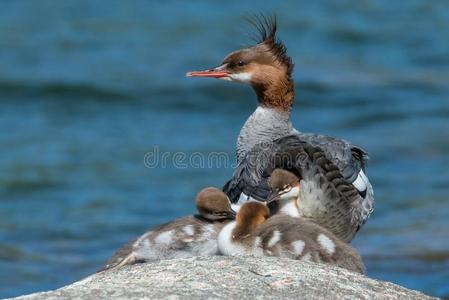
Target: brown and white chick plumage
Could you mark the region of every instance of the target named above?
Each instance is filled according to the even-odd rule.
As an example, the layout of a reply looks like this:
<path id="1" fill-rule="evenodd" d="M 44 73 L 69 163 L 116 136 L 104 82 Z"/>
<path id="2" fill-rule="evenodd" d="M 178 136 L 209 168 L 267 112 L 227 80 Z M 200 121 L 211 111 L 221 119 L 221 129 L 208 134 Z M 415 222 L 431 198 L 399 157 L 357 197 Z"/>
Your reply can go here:
<path id="1" fill-rule="evenodd" d="M 150 230 L 138 238 L 131 241 L 116 252 L 109 260 L 101 271 L 111 269 L 115 269 L 123 266 L 141 262 L 155 261 L 165 259 L 180 258 L 204 255 L 214 255 L 218 254 L 217 238 L 219 232 L 226 223 L 235 218 L 235 213 L 232 209 L 228 198 L 222 191 L 215 188 L 206 188 L 197 194 L 196 203 L 200 215 L 196 215 L 184 217 L 175 220 L 156 227 Z"/>
<path id="2" fill-rule="evenodd" d="M 224 226 L 218 237 L 218 249 L 222 255 L 252 255 L 285 257 L 294 259 L 335 265 L 359 273 L 365 273 L 365 267 L 357 251 L 327 230 L 312 222 L 302 219 L 279 214 L 269 217 L 269 209 L 262 203 L 253 201 L 244 204 L 238 213 L 235 221 Z"/>
<path id="3" fill-rule="evenodd" d="M 275 169 L 271 174 L 269 180 L 268 178 L 268 183 L 272 191 L 268 198 L 267 203 L 269 207 L 272 214 L 278 213 L 295 217 L 300 217 L 299 205 L 300 185 L 300 178 L 293 173 L 283 169 Z"/>

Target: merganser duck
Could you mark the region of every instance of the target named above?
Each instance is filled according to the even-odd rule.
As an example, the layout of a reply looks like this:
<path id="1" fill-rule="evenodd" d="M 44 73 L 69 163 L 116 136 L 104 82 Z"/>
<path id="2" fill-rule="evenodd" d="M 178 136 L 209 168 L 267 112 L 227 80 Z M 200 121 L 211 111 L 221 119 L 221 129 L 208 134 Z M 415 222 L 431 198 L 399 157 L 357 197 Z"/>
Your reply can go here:
<path id="1" fill-rule="evenodd" d="M 216 255 L 218 253 L 217 242 L 218 233 L 227 222 L 225 221 L 210 221 L 198 215 L 194 215 L 177 219 L 149 230 L 138 238 L 131 241 L 117 251 L 108 261 L 101 271 L 119 268 L 123 266 L 143 262 L 148 262 L 168 259 L 198 256 Z"/>
<path id="2" fill-rule="evenodd" d="M 358 197 L 346 201 L 352 204 L 353 233 L 343 237 L 346 241 L 350 241 L 367 220 L 374 208 L 374 199 L 372 187 L 365 173 L 365 166 L 368 156 L 365 150 L 344 140 L 328 136 L 308 133 L 302 133 L 292 127 L 290 114 L 295 93 L 292 72 L 294 66 L 285 46 L 276 36 L 277 27 L 276 18 L 259 17 L 253 22 L 260 34 L 260 39 L 256 45 L 229 53 L 219 66 L 203 71 L 187 72 L 187 77 L 210 77 L 250 85 L 254 90 L 257 96 L 258 106 L 242 127 L 237 142 L 237 158 L 239 165 L 232 179 L 224 186 L 223 190 L 230 198 L 233 203 L 246 201 L 250 197 L 264 201 L 268 195 L 270 191 L 259 188 L 262 180 L 266 180 L 267 176 L 261 177 L 259 173 L 266 173 L 267 165 L 266 159 L 251 166 L 247 166 L 249 153 L 257 145 L 265 145 L 271 150 L 279 148 L 290 141 L 280 139 L 288 136 L 295 142 L 304 142 L 320 149 L 329 161 L 328 163 L 337 167 L 333 172 L 339 172 L 341 178 L 348 183 L 346 189 L 353 189 L 358 192 Z M 323 195 L 332 183 L 325 181 L 321 182 L 303 175 L 303 192 L 301 196 L 307 198 L 306 202 L 311 203 L 315 207 L 320 206 L 323 201 L 330 203 L 332 199 L 323 199 Z M 314 172 L 310 169 L 302 168 L 302 172 Z M 313 214 L 312 207 L 309 214 Z"/>
<path id="3" fill-rule="evenodd" d="M 229 219 L 235 219 L 236 214 L 234 209 L 238 210 L 237 206 L 232 205 L 227 195 L 223 191 L 218 189 L 214 187 L 209 187 L 204 189 L 197 194 L 196 201 L 196 205 L 197 209 L 201 216 L 211 221 Z"/>
<path id="4" fill-rule="evenodd" d="M 196 195 L 196 206 L 201 215 L 194 215 L 180 218 L 156 227 L 150 230 L 138 238 L 131 241 L 117 251 L 109 260 L 101 271 L 120 268 L 125 265 L 167 259 L 200 256 L 215 255 L 218 253 L 217 242 L 217 237 L 219 232 L 230 220 L 235 218 L 235 213 L 230 204 L 228 197 L 221 190 L 214 188 L 206 188 Z"/>
<path id="5" fill-rule="evenodd" d="M 354 186 L 344 179 L 340 171 L 326 156 L 324 151 L 318 147 L 314 147 L 297 136 L 293 135 L 281 138 L 271 145 L 256 145 L 248 154 L 235 171 L 234 177 L 227 185 L 232 187 L 231 192 L 242 189 L 251 195 L 250 200 L 255 196 L 268 199 L 273 189 L 269 184 L 270 174 L 277 168 L 285 169 L 295 174 L 300 180 L 299 196 L 296 202 L 301 216 L 308 219 L 325 228 L 344 241 L 350 242 L 365 220 L 363 199 Z"/>
<path id="6" fill-rule="evenodd" d="M 260 202 L 252 201 L 243 204 L 234 221 L 224 226 L 218 237 L 218 249 L 222 255 L 245 255 L 276 256 L 321 263 L 332 264 L 359 273 L 365 273 L 365 268 L 360 256 L 355 249 L 336 237 L 332 233 L 312 222 L 299 218 L 295 218 L 281 214 L 277 214 L 271 217 L 267 206 Z"/>
<path id="7" fill-rule="evenodd" d="M 301 217 L 300 209 L 299 196 L 300 183 L 300 179 L 293 173 L 283 169 L 275 169 L 271 174 L 269 180 L 268 178 L 268 183 L 271 189 L 271 195 L 267 199 L 266 203 L 270 209 L 271 214 L 279 213 L 287 215 L 294 217 Z"/>

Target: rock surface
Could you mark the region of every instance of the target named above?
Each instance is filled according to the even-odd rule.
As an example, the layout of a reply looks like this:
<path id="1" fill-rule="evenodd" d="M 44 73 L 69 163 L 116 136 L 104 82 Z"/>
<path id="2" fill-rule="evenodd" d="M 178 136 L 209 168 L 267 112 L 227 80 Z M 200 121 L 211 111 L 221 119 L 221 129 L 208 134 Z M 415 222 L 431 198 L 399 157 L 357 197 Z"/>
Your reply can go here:
<path id="1" fill-rule="evenodd" d="M 391 283 L 371 279 L 336 267 L 292 260 L 269 257 L 235 257 L 211 256 L 169 260 L 153 263 L 126 266 L 118 270 L 105 272 L 93 275 L 83 280 L 54 291 L 38 293 L 20 297 L 15 299 L 156 299 L 164 298 L 177 299 L 210 299 L 214 298 L 233 299 L 369 299 L 433 299 L 416 291 L 410 290 Z"/>

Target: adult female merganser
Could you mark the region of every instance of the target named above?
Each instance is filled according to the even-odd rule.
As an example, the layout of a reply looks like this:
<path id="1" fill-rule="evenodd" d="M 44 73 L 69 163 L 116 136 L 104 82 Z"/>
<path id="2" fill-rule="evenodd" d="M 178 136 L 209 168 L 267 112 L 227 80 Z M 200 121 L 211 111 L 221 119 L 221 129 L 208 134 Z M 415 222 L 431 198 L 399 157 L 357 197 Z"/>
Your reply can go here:
<path id="1" fill-rule="evenodd" d="M 331 164 L 338 168 L 332 172 L 338 171 L 346 182 L 351 186 L 346 189 L 355 189 L 358 193 L 358 198 L 347 200 L 353 207 L 353 233 L 341 238 L 350 241 L 355 233 L 367 220 L 374 208 L 374 200 L 372 187 L 364 172 L 367 154 L 363 149 L 344 140 L 319 134 L 302 133 L 293 128 L 290 118 L 290 114 L 294 97 L 294 83 L 292 78 L 293 62 L 287 54 L 285 45 L 276 37 L 277 24 L 275 19 L 258 18 L 254 23 L 260 34 L 260 39 L 258 43 L 251 47 L 235 51 L 226 56 L 220 66 L 207 70 L 186 73 L 190 77 L 210 77 L 251 85 L 257 96 L 258 105 L 256 109 L 246 122 L 240 132 L 237 142 L 237 158 L 239 165 L 232 180 L 225 185 L 224 190 L 233 203 L 247 200 L 249 196 L 259 200 L 266 200 L 269 191 L 259 188 L 261 181 L 268 177 L 261 178 L 260 173 L 267 170 L 266 160 L 248 166 L 248 153 L 257 145 L 264 145 L 272 150 L 281 148 L 281 142 L 289 144 L 289 140 L 280 140 L 280 138 L 288 136 L 296 142 L 305 142 L 320 149 Z M 310 177 L 303 176 L 303 192 L 301 196 L 316 207 L 320 206 L 323 201 L 331 203 L 331 199 L 323 199 L 322 195 L 331 183 L 326 181 L 322 182 Z M 311 171 L 303 168 L 304 172 Z M 314 213 L 310 207 L 310 214 Z"/>
<path id="2" fill-rule="evenodd" d="M 262 202 L 252 201 L 244 203 L 237 215 L 236 220 L 226 225 L 218 235 L 218 247 L 221 254 L 226 255 L 259 255 L 285 257 L 300 260 L 332 264 L 359 273 L 365 273 L 365 267 L 357 251 L 336 237 L 330 232 L 314 223 L 298 218 L 277 214 L 271 217 L 268 208 Z"/>
<path id="3" fill-rule="evenodd" d="M 101 271 L 120 268 L 120 267 L 140 262 L 145 262 L 166 259 L 218 254 L 217 237 L 219 232 L 230 220 L 235 218 L 235 213 L 232 209 L 228 197 L 222 191 L 215 188 L 206 188 L 197 194 L 196 201 L 197 208 L 201 215 L 196 215 L 180 218 L 154 228 L 120 248 L 109 260 Z"/>

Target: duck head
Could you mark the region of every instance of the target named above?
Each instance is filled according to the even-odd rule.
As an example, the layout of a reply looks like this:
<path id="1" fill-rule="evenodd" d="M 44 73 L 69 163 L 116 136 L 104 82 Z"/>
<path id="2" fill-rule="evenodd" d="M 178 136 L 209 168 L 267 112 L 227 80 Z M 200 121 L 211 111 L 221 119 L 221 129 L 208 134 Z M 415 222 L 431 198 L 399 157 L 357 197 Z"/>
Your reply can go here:
<path id="1" fill-rule="evenodd" d="M 216 188 L 212 187 L 208 187 L 199 192 L 196 197 L 196 206 L 199 213 L 205 218 L 212 221 L 217 220 L 234 219 L 236 215 L 235 211 L 231 207 L 230 201 L 226 194 L 225 194 L 220 190 Z"/>
<path id="2" fill-rule="evenodd" d="M 291 59 L 287 54 L 287 50 L 283 43 L 276 37 L 277 27 L 277 23 L 275 18 L 257 17 L 250 22 L 256 27 L 259 33 L 257 44 L 228 54 L 218 66 L 201 71 L 196 71 L 188 72 L 185 76 L 192 77 L 209 77 L 234 82 L 241 83 L 252 86 L 256 93 L 259 103 L 268 107 L 278 108 L 286 110 L 290 110 L 294 96 L 294 86 L 292 78 L 293 64 Z"/>

